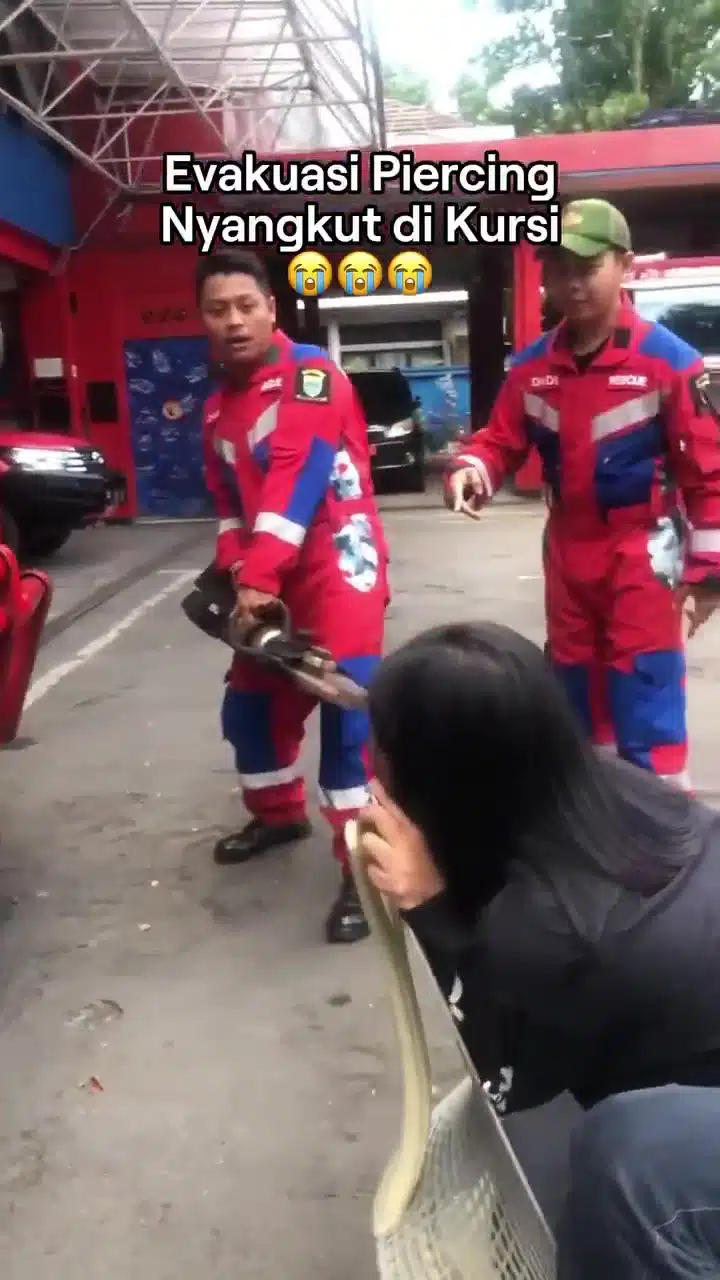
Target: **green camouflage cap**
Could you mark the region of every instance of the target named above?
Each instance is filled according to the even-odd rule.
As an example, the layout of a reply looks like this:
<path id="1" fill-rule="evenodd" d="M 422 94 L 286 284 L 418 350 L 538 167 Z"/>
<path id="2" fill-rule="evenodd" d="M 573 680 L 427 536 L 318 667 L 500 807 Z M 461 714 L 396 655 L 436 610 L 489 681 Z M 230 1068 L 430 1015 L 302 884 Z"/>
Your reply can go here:
<path id="1" fill-rule="evenodd" d="M 632 247 L 630 229 L 624 216 L 615 206 L 601 199 L 587 199 L 570 202 L 563 210 L 561 246 L 576 256 L 587 258 L 594 257 L 610 249 L 630 252 Z"/>

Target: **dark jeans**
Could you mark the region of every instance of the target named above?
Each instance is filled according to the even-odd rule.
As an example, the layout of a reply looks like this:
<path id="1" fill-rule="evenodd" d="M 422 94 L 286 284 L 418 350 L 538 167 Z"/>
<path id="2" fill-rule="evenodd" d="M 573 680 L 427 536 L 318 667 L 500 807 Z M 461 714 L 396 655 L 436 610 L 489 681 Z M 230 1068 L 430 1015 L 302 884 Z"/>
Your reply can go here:
<path id="1" fill-rule="evenodd" d="M 668 1087 L 610 1097 L 589 1112 L 574 1136 L 571 1149 L 571 1185 L 560 1235 L 559 1280 L 687 1280 L 720 1276 L 720 1089 Z"/>

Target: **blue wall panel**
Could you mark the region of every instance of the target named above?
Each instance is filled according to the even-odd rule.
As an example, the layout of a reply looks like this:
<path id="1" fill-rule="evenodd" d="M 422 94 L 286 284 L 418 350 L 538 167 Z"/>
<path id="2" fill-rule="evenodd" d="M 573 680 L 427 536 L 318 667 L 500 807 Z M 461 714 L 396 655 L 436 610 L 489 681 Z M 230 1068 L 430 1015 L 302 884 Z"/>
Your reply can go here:
<path id="1" fill-rule="evenodd" d="M 0 219 L 55 246 L 70 245 L 75 239 L 70 179 L 71 163 L 59 150 L 42 140 L 25 123 L 7 114 L 0 116 Z"/>
<path id="2" fill-rule="evenodd" d="M 140 516 L 197 518 L 214 514 L 212 503 L 205 484 L 203 465 L 202 419 L 203 404 L 212 389 L 209 379 L 207 342 L 201 337 L 132 340 L 124 345 L 139 509 Z"/>
<path id="3" fill-rule="evenodd" d="M 403 370 L 409 381 L 413 394 L 420 402 L 427 435 L 427 444 L 431 453 L 443 451 L 470 430 L 470 377 L 468 368 L 461 366 L 441 366 L 424 369 L 412 368 Z"/>

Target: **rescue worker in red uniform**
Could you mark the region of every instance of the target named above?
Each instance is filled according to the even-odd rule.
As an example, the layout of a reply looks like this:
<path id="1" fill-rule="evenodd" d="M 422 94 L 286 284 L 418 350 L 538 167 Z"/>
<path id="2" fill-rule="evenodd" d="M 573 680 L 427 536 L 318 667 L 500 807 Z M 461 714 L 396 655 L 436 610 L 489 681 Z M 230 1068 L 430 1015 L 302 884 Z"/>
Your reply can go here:
<path id="1" fill-rule="evenodd" d="M 221 253 L 200 259 L 197 298 L 215 358 L 223 364 L 224 383 L 205 405 L 204 436 L 206 477 L 219 517 L 216 566 L 231 571 L 237 593 L 237 615 L 243 622 L 259 615 L 279 598 L 288 607 L 294 630 L 307 632 L 314 643 L 326 648 L 354 680 L 367 685 L 381 655 L 388 592 L 386 544 L 372 489 L 366 422 L 349 380 L 321 348 L 295 343 L 275 327 L 275 304 L 262 265 L 249 253 Z M 222 711 L 223 734 L 233 747 L 251 820 L 242 830 L 217 842 L 214 859 L 221 864 L 238 864 L 309 834 L 304 781 L 298 759 L 306 720 L 316 701 L 283 678 L 237 656 L 232 665 Z M 344 824 L 368 802 L 366 755 L 368 724 L 366 712 L 321 705 L 321 754 L 319 779 L 324 815 L 332 827 L 334 851 L 342 872 L 340 891 L 325 925 L 329 942 L 354 942 L 369 933 L 348 865 Z"/>
<path id="2" fill-rule="evenodd" d="M 591 739 L 595 746 L 611 754 L 617 754 L 614 726 L 607 694 L 607 682 L 605 666 L 599 662 L 597 652 L 588 670 L 588 706 L 591 729 Z M 542 548 L 543 564 L 546 570 L 549 544 L 549 530 L 546 524 L 543 534 Z M 550 659 L 550 648 L 547 640 L 544 647 L 545 656 Z"/>
<path id="3" fill-rule="evenodd" d="M 691 633 L 709 617 L 720 601 L 720 428 L 707 391 L 707 376 L 699 353 L 661 325 L 640 319 L 623 288 L 631 253 L 630 231 L 623 215 L 606 201 L 591 199 L 569 203 L 563 214 L 562 244 L 544 252 L 545 285 L 550 301 L 565 320 L 515 357 L 487 426 L 474 435 L 447 480 L 447 504 L 474 517 L 536 445 L 550 496 L 545 571 L 549 655 L 580 717 L 593 734 L 591 699 L 603 668 L 618 754 L 683 786 L 688 786 L 683 609 L 689 616 Z"/>

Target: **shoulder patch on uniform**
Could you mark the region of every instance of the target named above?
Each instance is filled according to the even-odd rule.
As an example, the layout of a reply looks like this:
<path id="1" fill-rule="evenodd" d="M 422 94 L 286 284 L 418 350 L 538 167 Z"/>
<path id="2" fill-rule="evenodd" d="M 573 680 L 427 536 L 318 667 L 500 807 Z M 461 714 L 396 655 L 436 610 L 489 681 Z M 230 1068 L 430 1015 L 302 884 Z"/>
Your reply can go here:
<path id="1" fill-rule="evenodd" d="M 699 374 L 691 375 L 688 380 L 690 394 L 694 409 L 698 416 L 712 416 L 720 425 L 720 414 L 713 403 L 709 393 L 710 381 L 710 374 L 705 371 Z"/>
<path id="2" fill-rule="evenodd" d="M 512 356 L 508 370 L 517 368 L 545 354 L 549 347 L 555 330 L 545 333 L 528 345 Z"/>
<path id="3" fill-rule="evenodd" d="M 305 402 L 320 403 L 330 403 L 330 371 L 325 368 L 302 366 L 295 372 L 294 399 Z"/>

